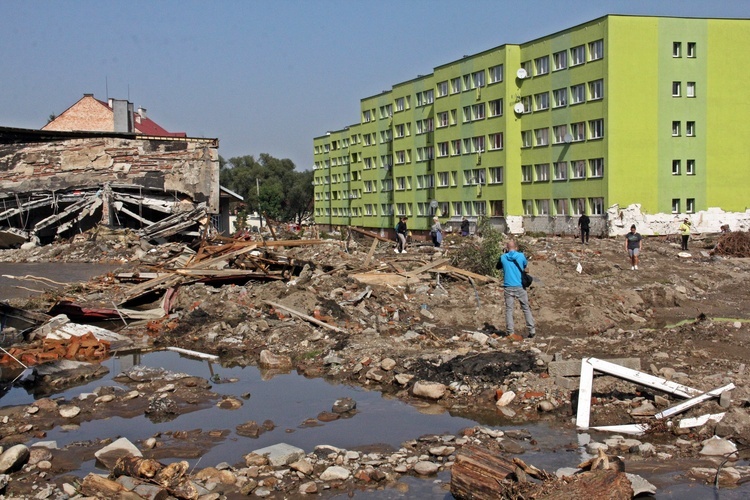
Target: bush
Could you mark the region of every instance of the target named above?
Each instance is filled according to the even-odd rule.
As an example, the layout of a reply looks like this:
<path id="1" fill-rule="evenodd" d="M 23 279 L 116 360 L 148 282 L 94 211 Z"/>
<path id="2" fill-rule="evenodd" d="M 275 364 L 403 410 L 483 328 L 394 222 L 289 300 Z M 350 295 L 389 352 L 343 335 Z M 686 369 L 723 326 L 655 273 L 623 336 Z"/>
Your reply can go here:
<path id="1" fill-rule="evenodd" d="M 489 218 L 481 218 L 477 223 L 476 234 L 482 236 L 474 238 L 462 238 L 457 249 L 452 252 L 452 265 L 479 274 L 496 277 L 499 273 L 495 267 L 498 259 L 502 251 L 502 246 L 504 235 L 492 226 Z"/>

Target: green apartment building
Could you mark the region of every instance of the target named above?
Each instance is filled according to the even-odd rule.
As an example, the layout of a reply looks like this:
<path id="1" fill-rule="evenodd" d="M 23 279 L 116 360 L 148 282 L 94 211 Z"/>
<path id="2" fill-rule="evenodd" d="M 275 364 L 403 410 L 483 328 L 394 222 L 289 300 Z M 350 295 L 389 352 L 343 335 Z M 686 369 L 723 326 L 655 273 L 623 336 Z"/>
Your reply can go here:
<path id="1" fill-rule="evenodd" d="M 517 227 L 544 232 L 574 231 L 579 213 L 591 214 L 594 228 L 603 228 L 608 206 L 640 204 L 645 213 L 690 214 L 716 206 L 726 211 L 746 211 L 750 205 L 750 93 L 743 90 L 750 80 L 750 65 L 742 63 L 742 52 L 750 43 L 750 20 L 681 18 L 609 15 L 520 45 L 507 44 L 436 67 L 431 73 L 392 86 L 388 91 L 361 99 L 358 122 L 314 138 L 315 221 L 320 225 L 392 229 L 399 216 L 408 215 L 410 229 L 427 230 L 435 213 L 448 225 L 486 215 L 505 230 Z"/>

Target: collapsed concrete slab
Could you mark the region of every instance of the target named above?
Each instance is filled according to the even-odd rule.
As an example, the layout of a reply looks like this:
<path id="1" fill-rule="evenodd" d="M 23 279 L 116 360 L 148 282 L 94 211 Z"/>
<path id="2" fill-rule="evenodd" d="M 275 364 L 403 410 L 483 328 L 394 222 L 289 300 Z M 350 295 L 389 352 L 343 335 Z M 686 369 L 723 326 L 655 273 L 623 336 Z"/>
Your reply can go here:
<path id="1" fill-rule="evenodd" d="M 17 245 L 22 240 L 45 243 L 59 237 L 69 237 L 100 223 L 142 230 L 175 214 L 192 214 L 179 230 L 194 229 L 210 215 L 218 214 L 220 201 L 218 139 L 144 136 L 129 133 L 45 131 L 0 127 L 0 229 L 3 233 L 0 243 L 5 247 Z"/>

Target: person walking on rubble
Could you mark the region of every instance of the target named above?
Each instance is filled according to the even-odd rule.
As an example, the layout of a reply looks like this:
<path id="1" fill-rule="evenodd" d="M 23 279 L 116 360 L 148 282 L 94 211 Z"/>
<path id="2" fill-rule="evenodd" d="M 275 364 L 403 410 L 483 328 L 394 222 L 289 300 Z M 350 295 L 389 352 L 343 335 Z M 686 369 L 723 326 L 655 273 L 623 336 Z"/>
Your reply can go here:
<path id="1" fill-rule="evenodd" d="M 465 217 L 463 217 L 460 228 L 461 232 L 461 236 L 469 236 L 470 230 L 470 224 L 469 220 Z"/>
<path id="2" fill-rule="evenodd" d="M 533 338 L 535 335 L 535 323 L 530 309 L 527 291 L 523 288 L 521 278 L 521 269 L 526 270 L 528 263 L 524 254 L 517 250 L 517 245 L 514 239 L 510 239 L 506 244 L 505 251 L 500 257 L 496 267 L 502 270 L 504 275 L 503 282 L 504 290 L 506 325 L 506 331 L 507 335 L 512 335 L 514 331 L 513 311 L 515 302 L 517 299 L 523 312 L 528 332 L 528 338 Z"/>
<path id="3" fill-rule="evenodd" d="M 395 250 L 396 253 L 406 253 L 406 239 L 408 231 L 406 222 L 408 217 L 400 217 L 399 221 L 396 227 L 397 242 L 397 246 Z"/>
<path id="4" fill-rule="evenodd" d="M 682 223 L 679 227 L 679 231 L 681 234 L 681 247 L 682 251 L 688 251 L 688 241 L 690 237 L 691 229 L 691 224 L 688 218 L 685 218 Z"/>
<path id="5" fill-rule="evenodd" d="M 642 247 L 642 236 L 636 232 L 636 227 L 633 223 L 630 229 L 630 231 L 626 236 L 625 248 L 630 258 L 631 264 L 631 270 L 638 270 L 639 257 Z"/>

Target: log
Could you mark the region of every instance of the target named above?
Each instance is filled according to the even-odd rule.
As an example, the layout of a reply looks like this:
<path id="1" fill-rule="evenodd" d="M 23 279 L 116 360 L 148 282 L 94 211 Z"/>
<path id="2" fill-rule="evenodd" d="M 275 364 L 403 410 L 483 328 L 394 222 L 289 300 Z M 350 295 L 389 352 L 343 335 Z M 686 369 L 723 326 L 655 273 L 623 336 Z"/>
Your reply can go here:
<path id="1" fill-rule="evenodd" d="M 164 467 L 164 465 L 152 459 L 128 455 L 124 456 L 117 460 L 112 470 L 113 477 L 127 476 L 151 479 Z"/>
<path id="2" fill-rule="evenodd" d="M 554 488 L 547 488 L 544 493 L 533 497 L 538 499 L 561 500 L 578 500 L 584 498 L 603 500 L 630 500 L 634 493 L 630 482 L 625 473 L 612 470 L 599 470 L 588 472 L 574 476 L 573 480 L 567 483 L 561 483 L 558 487 L 556 482 Z"/>
<path id="3" fill-rule="evenodd" d="M 124 486 L 119 483 L 93 473 L 89 473 L 83 480 L 79 491 L 86 496 L 107 499 L 130 500 L 142 500 L 142 497 L 132 492 L 127 490 Z"/>
<path id="4" fill-rule="evenodd" d="M 485 449 L 475 446 L 465 446 L 457 454 L 455 462 L 451 470 L 450 492 L 458 500 L 495 500 L 503 497 L 504 486 L 501 481 L 507 478 L 515 478 L 516 465 L 512 462 L 500 457 Z"/>

